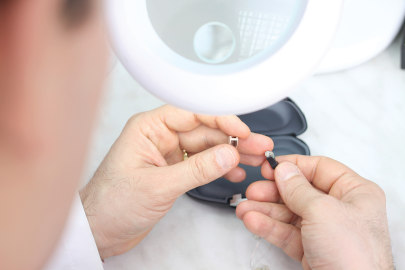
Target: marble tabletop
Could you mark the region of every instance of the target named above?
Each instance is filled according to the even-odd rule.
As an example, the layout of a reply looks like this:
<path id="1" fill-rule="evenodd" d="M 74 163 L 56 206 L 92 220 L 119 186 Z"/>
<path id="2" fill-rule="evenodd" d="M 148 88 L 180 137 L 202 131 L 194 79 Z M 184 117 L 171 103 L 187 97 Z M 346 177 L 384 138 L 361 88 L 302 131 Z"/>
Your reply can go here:
<path id="1" fill-rule="evenodd" d="M 309 78 L 295 89 L 290 96 L 302 109 L 308 120 L 308 131 L 299 137 L 308 143 L 313 155 L 326 155 L 345 163 L 363 176 L 378 183 L 386 192 L 388 213 L 392 244 L 397 269 L 405 269 L 405 195 L 405 149 L 405 72 L 399 69 L 399 38 L 387 50 L 371 61 L 348 71 Z M 105 260 L 105 269 L 174 269 L 252 269 L 251 260 L 252 253 L 258 245 L 254 257 L 254 267 L 265 266 L 261 269 L 300 269 L 300 264 L 291 260 L 277 248 L 257 239 L 245 229 L 241 221 L 236 218 L 232 208 L 202 203 L 185 195 L 179 199 L 166 217 L 159 223 L 142 243 L 126 254 Z M 158 107 L 163 103 L 148 93 L 138 85 L 118 62 L 108 78 L 108 88 L 106 92 L 97 129 L 95 133 L 85 177 L 89 179 L 130 116 L 136 113 Z"/>

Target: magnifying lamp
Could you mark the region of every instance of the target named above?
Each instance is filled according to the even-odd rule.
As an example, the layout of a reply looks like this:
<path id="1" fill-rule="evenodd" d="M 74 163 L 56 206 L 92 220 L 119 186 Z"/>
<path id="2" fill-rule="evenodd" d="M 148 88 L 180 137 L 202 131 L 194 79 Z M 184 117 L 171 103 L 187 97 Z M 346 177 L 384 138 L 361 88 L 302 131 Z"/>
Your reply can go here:
<path id="1" fill-rule="evenodd" d="M 106 14 L 113 46 L 118 57 L 135 79 L 147 90 L 166 102 L 194 112 L 210 114 L 241 114 L 259 110 L 275 103 L 285 97 L 290 89 L 313 72 L 331 44 L 339 22 L 342 0 L 145 0 L 106 0 Z"/>
<path id="2" fill-rule="evenodd" d="M 355 67 L 370 60 L 386 49 L 390 45 L 397 35 L 403 24 L 405 16 L 405 0 L 346 0 L 342 12 L 342 18 L 337 32 L 331 47 L 327 54 L 323 59 L 321 64 L 317 67 L 317 74 L 321 74 L 335 72 Z"/>

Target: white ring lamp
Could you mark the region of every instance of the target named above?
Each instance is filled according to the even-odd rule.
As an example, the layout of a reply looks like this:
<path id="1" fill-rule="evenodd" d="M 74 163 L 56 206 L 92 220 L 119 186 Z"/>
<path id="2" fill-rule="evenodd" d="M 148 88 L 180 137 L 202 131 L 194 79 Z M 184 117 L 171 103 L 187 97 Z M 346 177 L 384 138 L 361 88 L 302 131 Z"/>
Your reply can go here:
<path id="1" fill-rule="evenodd" d="M 368 61 L 386 49 L 392 42 L 397 35 L 403 25 L 405 14 L 405 0 L 346 0 L 342 12 L 342 19 L 335 38 L 329 51 L 322 61 L 317 70 L 317 74 L 335 72 L 354 67 Z"/>
<path id="2" fill-rule="evenodd" d="M 118 57 L 126 68 L 143 87 L 166 102 L 198 113 L 215 114 L 240 114 L 255 111 L 273 104 L 286 96 L 288 90 L 313 72 L 330 46 L 339 23 L 342 0 L 216 0 L 106 0 L 105 10 L 113 46 Z M 213 59 L 222 53 L 220 47 L 229 48 L 224 42 L 237 40 L 233 55 L 220 62 L 210 63 L 199 57 L 195 50 L 196 32 L 205 25 L 213 25 L 217 28 L 207 29 L 202 33 L 208 33 L 205 41 L 201 42 L 205 54 L 212 53 Z M 223 33 L 229 36 L 228 26 L 235 38 L 224 38 Z"/>

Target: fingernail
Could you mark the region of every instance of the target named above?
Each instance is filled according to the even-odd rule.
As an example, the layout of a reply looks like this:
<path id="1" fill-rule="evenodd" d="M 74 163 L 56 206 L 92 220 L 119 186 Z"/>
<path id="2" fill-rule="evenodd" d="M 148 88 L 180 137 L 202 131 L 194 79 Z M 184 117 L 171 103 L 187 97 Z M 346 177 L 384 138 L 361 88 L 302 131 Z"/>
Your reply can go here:
<path id="1" fill-rule="evenodd" d="M 226 147 L 222 147 L 218 149 L 217 149 L 215 155 L 216 153 L 216 160 L 218 165 L 224 169 L 228 169 L 234 167 L 236 162 L 236 158 L 234 152 Z"/>
<path id="2" fill-rule="evenodd" d="M 298 167 L 292 163 L 288 162 L 284 162 L 280 164 L 279 165 L 276 170 L 276 178 L 279 180 L 284 181 L 289 179 L 293 177 L 301 174 L 301 173 Z"/>

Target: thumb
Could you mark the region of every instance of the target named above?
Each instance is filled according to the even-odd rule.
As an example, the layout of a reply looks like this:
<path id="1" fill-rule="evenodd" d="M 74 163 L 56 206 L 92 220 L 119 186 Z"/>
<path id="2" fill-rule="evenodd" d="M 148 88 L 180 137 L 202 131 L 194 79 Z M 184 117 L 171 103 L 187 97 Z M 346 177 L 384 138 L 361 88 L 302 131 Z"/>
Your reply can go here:
<path id="1" fill-rule="evenodd" d="M 219 145 L 194 155 L 184 161 L 171 166 L 165 167 L 162 168 L 165 176 L 169 181 L 167 184 L 171 187 L 170 189 L 178 196 L 195 188 L 209 183 L 221 177 L 236 167 L 239 163 L 239 154 L 235 147 L 228 145 Z"/>
<path id="2" fill-rule="evenodd" d="M 302 217 L 310 210 L 314 203 L 318 199 L 322 197 L 322 194 L 315 189 L 306 178 L 295 164 L 288 162 L 282 162 L 276 169 L 275 174 L 275 178 L 278 189 L 281 197 L 288 208 L 296 214 Z"/>

